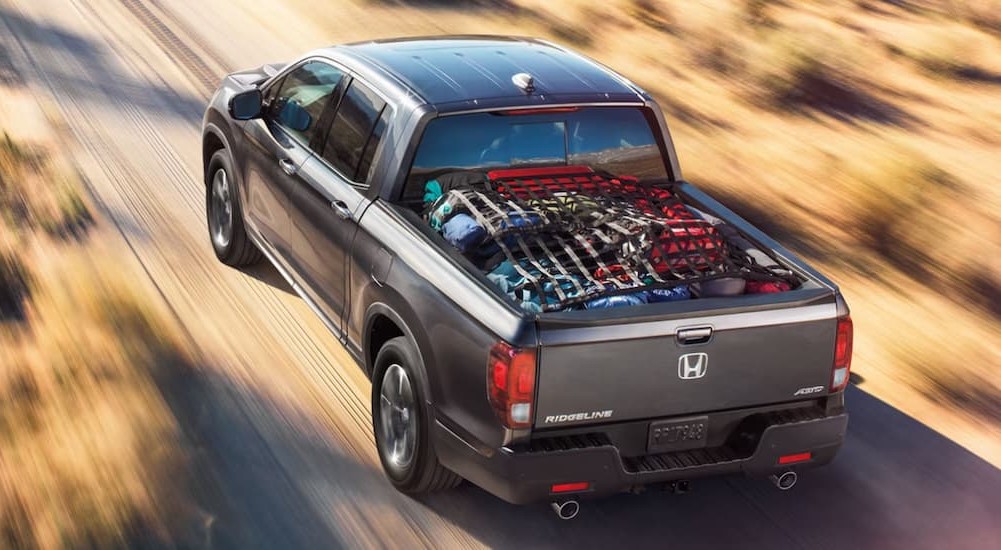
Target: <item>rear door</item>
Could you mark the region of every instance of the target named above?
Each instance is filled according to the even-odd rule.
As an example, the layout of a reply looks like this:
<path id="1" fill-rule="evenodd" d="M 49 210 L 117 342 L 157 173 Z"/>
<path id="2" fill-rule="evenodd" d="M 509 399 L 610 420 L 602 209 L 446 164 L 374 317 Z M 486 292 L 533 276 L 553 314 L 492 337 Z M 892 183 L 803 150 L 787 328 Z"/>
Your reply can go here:
<path id="1" fill-rule="evenodd" d="M 700 314 L 696 311 L 676 318 L 580 324 L 552 322 L 541 317 L 541 345 L 535 428 L 542 428 L 676 416 L 684 416 L 743 407 L 792 401 L 826 394 L 831 381 L 837 314 L 833 298 L 830 303 L 807 305 L 776 304 L 774 309 L 714 315 Z"/>
<path id="2" fill-rule="evenodd" d="M 245 202 L 248 216 L 263 237 L 285 257 L 289 255 L 291 243 L 291 229 L 288 212 L 289 201 L 294 190 L 301 185 L 299 171 L 311 154 L 309 144 L 317 132 L 322 114 L 336 93 L 345 73 L 328 64 L 315 60 L 309 60 L 292 69 L 281 79 L 265 90 L 266 112 L 262 118 L 248 122 L 246 132 L 248 139 L 248 166 L 246 175 L 247 189 Z"/>
<path id="3" fill-rule="evenodd" d="M 392 111 L 384 99 L 369 86 L 356 78 L 349 82 L 329 124 L 329 130 L 316 156 L 308 160 L 301 170 L 304 183 L 295 190 L 290 207 L 298 267 L 308 293 L 330 320 L 340 325 L 347 312 L 347 279 L 350 249 L 357 227 L 357 222 L 368 202 L 370 172 Z"/>

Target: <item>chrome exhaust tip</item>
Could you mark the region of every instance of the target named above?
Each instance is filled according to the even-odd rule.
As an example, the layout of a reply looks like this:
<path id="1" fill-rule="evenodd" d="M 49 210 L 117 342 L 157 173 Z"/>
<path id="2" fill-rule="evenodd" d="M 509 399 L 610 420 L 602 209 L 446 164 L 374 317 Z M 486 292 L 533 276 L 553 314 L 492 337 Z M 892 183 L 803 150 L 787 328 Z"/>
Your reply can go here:
<path id="1" fill-rule="evenodd" d="M 559 518 L 563 520 L 570 520 L 576 517 L 579 512 L 579 503 L 575 500 L 567 500 L 569 501 L 557 502 L 552 502 L 551 505 Z"/>
<path id="2" fill-rule="evenodd" d="M 784 491 L 789 490 L 795 485 L 798 479 L 796 472 L 790 470 L 778 475 L 771 475 L 769 478 L 777 488 Z"/>

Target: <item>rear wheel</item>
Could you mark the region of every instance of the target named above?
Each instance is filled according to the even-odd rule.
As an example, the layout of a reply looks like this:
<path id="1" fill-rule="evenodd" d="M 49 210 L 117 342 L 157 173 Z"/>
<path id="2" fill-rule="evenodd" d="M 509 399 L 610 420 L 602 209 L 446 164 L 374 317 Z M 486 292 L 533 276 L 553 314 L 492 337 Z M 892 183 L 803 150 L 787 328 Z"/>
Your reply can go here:
<path id="1" fill-rule="evenodd" d="M 261 253 L 251 241 L 246 233 L 242 208 L 229 155 L 225 149 L 214 152 L 210 160 L 206 176 L 206 205 L 208 226 L 213 248 L 218 259 L 228 265 L 235 267 L 249 265 L 259 262 L 262 257 Z"/>
<path id="2" fill-rule="evenodd" d="M 373 427 L 381 463 L 387 476 L 396 488 L 402 492 L 413 495 L 456 487 L 462 479 L 439 463 L 430 438 L 430 420 L 425 400 L 426 392 L 418 375 L 420 364 L 418 355 L 405 337 L 397 337 L 388 341 L 378 353 L 373 377 L 372 404 Z"/>

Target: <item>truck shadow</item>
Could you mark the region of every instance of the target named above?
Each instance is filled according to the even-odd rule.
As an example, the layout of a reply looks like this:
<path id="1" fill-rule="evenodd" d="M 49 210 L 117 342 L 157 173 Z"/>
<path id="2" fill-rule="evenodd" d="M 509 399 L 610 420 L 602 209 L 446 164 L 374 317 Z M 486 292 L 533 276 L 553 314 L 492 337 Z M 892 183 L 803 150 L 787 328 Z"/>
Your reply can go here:
<path id="1" fill-rule="evenodd" d="M 679 497 L 655 492 L 583 502 L 579 516 L 573 521 L 560 521 L 546 504 L 513 507 L 468 484 L 453 493 L 435 495 L 424 500 L 430 508 L 457 523 L 490 547 L 616 547 L 628 542 L 661 547 L 818 548 L 886 548 L 1001 547 L 1001 471 L 946 438 L 860 389 L 851 388 L 847 397 L 851 418 L 847 441 L 835 462 L 826 467 L 803 472 L 795 489 L 781 493 L 766 480 L 738 478 L 696 480 L 691 493 Z"/>
<path id="2" fill-rule="evenodd" d="M 239 268 L 241 272 L 261 282 L 265 283 L 278 290 L 290 295 L 295 295 L 294 290 L 278 271 L 270 262 L 265 260 L 257 264 Z"/>
<path id="3" fill-rule="evenodd" d="M 334 448 L 323 449 L 300 434 L 310 424 L 299 418 L 285 420 L 286 411 L 266 396 L 253 392 L 212 371 L 211 367 L 190 365 L 182 361 L 171 361 L 169 368 L 160 368 L 156 383 L 181 432 L 186 461 L 183 479 L 171 480 L 180 485 L 182 518 L 167 518 L 170 532 L 167 541 L 153 530 L 137 530 L 128 542 L 129 547 L 157 548 L 162 547 L 241 549 L 246 548 L 301 548 L 342 547 L 343 543 L 297 485 L 285 473 L 286 468 L 275 454 L 276 444 L 289 449 L 310 448 L 300 453 L 327 463 L 337 463 L 338 467 L 331 470 L 352 479 L 364 472 L 354 471 L 358 464 L 341 456 Z M 169 494 L 173 488 L 164 488 L 163 493 Z M 261 421 L 261 410 L 266 421 Z"/>
<path id="4" fill-rule="evenodd" d="M 738 477 L 696 480 L 690 493 L 678 496 L 656 491 L 584 502 L 576 520 L 559 521 L 546 502 L 527 506 L 512 506 L 467 483 L 455 490 L 414 501 L 393 491 L 371 456 L 359 457 L 351 442 L 326 428 L 311 412 L 216 372 L 212 367 L 185 367 L 160 378 L 158 385 L 191 447 L 189 489 L 197 510 L 174 535 L 175 541 L 188 548 L 307 548 L 378 545 L 391 541 L 422 540 L 430 546 L 448 546 L 430 525 L 452 525 L 489 547 L 620 547 L 624 542 L 653 547 L 820 548 L 884 548 L 1001 547 L 1001 472 L 972 453 L 858 388 L 849 388 L 848 405 L 852 417 L 847 442 L 835 462 L 827 467 L 802 472 L 796 488 L 782 493 L 765 480 Z M 136 546 L 157 547 L 142 537 L 132 541 Z"/>

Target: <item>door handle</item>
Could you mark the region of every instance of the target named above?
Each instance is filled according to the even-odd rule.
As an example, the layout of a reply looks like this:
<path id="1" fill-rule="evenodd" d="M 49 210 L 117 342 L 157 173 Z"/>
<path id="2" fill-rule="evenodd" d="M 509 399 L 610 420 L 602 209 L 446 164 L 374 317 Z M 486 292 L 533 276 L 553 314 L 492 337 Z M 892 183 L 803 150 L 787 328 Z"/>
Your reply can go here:
<path id="1" fill-rule="evenodd" d="M 352 213 L 348 206 L 344 202 L 339 200 L 331 201 L 331 207 L 338 216 L 342 219 L 351 219 Z"/>
<path id="2" fill-rule="evenodd" d="M 285 158 L 279 159 L 279 165 L 286 174 L 290 176 L 295 175 L 298 169 L 295 163 L 289 159 Z"/>

